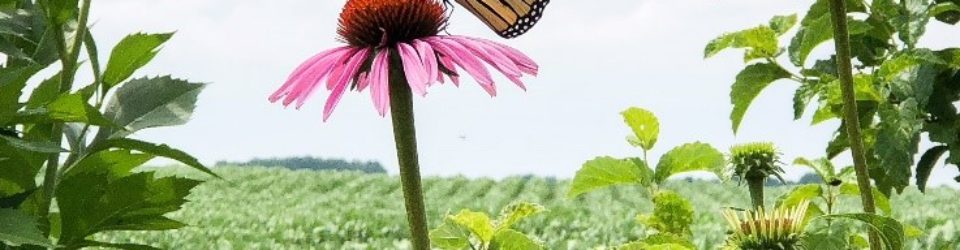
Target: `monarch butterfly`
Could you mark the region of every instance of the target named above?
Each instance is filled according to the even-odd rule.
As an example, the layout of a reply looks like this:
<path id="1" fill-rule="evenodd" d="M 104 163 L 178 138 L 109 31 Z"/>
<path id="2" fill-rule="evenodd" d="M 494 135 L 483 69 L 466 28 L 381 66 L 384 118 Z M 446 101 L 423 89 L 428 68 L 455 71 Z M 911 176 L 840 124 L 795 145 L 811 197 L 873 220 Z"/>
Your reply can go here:
<path id="1" fill-rule="evenodd" d="M 514 38 L 524 34 L 532 28 L 539 20 L 543 14 L 544 9 L 551 0 L 456 0 L 456 2 L 467 9 L 494 31 L 500 36 L 504 38 Z M 449 4 L 449 0 L 444 0 L 445 3 Z"/>

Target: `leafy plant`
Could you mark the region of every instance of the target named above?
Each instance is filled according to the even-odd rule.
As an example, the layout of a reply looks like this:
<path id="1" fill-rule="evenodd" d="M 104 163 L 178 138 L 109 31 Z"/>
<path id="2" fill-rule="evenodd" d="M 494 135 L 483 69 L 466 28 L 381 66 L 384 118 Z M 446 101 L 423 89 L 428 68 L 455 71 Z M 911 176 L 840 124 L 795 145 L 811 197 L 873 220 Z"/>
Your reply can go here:
<path id="1" fill-rule="evenodd" d="M 0 225 L 0 246 L 19 249 L 34 246 L 69 249 L 96 247 L 139 249 L 151 247 L 134 244 L 95 241 L 93 235 L 109 231 L 169 230 L 184 227 L 183 223 L 167 218 L 165 214 L 179 209 L 186 197 L 199 181 L 178 177 L 157 177 L 153 172 L 135 170 L 154 157 L 170 158 L 211 175 L 215 174 L 189 154 L 165 145 L 128 138 L 139 130 L 185 124 L 192 114 L 198 95 L 205 85 L 167 76 L 131 78 L 138 69 L 148 64 L 171 34 L 130 34 L 114 47 L 106 65 L 100 65 L 97 46 L 87 24 L 91 1 L 4 1 L 0 8 L 0 50 L 7 58 L 0 70 L 0 183 Z M 86 50 L 87 60 L 93 74 L 93 83 L 79 88 L 73 88 L 82 50 Z M 60 62 L 59 72 L 39 83 L 27 96 L 26 85 L 56 61 Z"/>
<path id="2" fill-rule="evenodd" d="M 515 224 L 526 218 L 544 211 L 543 207 L 536 204 L 524 202 L 518 202 L 504 207 L 496 221 L 492 219 L 486 213 L 473 211 L 465 209 L 456 214 L 447 216 L 443 224 L 429 233 L 432 244 L 443 249 L 457 250 L 462 249 L 488 250 L 505 249 L 544 249 L 543 244 L 539 240 L 510 228 Z"/>
<path id="3" fill-rule="evenodd" d="M 780 165 L 780 154 L 772 143 L 746 143 L 731 147 L 730 166 L 733 176 L 737 176 L 740 181 L 746 180 L 754 209 L 764 207 L 764 196 L 763 194 L 764 184 L 770 176 L 776 176 L 782 183 L 786 183 L 780 175 L 783 171 Z"/>
<path id="4" fill-rule="evenodd" d="M 628 249 L 636 247 L 658 247 L 669 248 L 676 245 L 692 249 L 693 245 L 690 241 L 690 227 L 694 213 L 689 201 L 676 193 L 658 188 L 670 177 L 677 174 L 695 171 L 705 171 L 713 173 L 719 177 L 724 178 L 723 174 L 725 162 L 724 155 L 708 144 L 699 142 L 685 144 L 675 148 L 662 155 L 655 170 L 651 170 L 648 166 L 647 152 L 655 146 L 659 133 L 659 122 L 654 114 L 641 108 L 630 108 L 620 113 L 634 134 L 626 138 L 628 143 L 643 150 L 643 158 L 626 158 L 622 159 L 606 156 L 587 161 L 574 177 L 568 197 L 572 198 L 601 189 L 619 185 L 634 185 L 648 189 L 655 207 L 653 215 L 639 215 L 637 222 L 657 231 L 643 240 L 626 244 L 620 247 Z"/>

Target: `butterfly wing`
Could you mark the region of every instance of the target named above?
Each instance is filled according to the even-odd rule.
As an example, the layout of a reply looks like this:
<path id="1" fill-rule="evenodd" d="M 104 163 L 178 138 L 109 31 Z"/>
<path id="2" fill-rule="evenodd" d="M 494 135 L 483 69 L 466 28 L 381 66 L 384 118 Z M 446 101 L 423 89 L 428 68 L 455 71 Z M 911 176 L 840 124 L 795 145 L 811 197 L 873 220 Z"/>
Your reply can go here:
<path id="1" fill-rule="evenodd" d="M 514 38 L 523 34 L 530 30 L 539 20 L 543 14 L 544 9 L 551 0 L 456 0 L 460 5 L 467 9 L 477 17 L 500 36 L 506 38 Z"/>

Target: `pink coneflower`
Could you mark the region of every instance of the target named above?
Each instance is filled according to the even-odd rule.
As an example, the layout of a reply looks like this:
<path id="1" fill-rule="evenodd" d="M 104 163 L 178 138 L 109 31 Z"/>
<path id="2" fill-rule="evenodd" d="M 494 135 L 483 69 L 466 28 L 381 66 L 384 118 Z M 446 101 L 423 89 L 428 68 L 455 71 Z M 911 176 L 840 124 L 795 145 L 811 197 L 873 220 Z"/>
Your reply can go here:
<path id="1" fill-rule="evenodd" d="M 324 51 L 310 58 L 293 71 L 286 83 L 270 96 L 270 101 L 275 102 L 282 99 L 285 106 L 297 101 L 296 107 L 300 108 L 320 84 L 331 92 L 326 102 L 323 120 L 326 121 L 348 87 L 359 92 L 369 88 L 375 108 L 381 116 L 385 115 L 390 104 L 389 89 L 391 78 L 403 78 L 415 94 L 425 96 L 429 87 L 436 83 L 444 83 L 444 76 L 448 77 L 455 85 L 459 86 L 459 68 L 472 76 L 490 96 L 496 96 L 496 86 L 485 64 L 500 72 L 521 88 L 526 89 L 520 79 L 524 74 L 536 75 L 539 65 L 519 51 L 502 44 L 483 39 L 451 35 L 437 35 L 445 27 L 447 18 L 442 4 L 435 0 L 348 0 L 340 16 L 338 32 L 341 40 L 349 45 Z"/>

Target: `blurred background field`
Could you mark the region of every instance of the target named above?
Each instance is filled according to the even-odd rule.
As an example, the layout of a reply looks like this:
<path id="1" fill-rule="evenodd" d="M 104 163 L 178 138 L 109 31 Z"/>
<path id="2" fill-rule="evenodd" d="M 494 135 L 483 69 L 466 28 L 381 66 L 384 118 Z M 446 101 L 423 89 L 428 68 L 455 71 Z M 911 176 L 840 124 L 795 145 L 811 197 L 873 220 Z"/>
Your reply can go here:
<path id="1" fill-rule="evenodd" d="M 164 232 L 119 232 L 97 236 L 111 241 L 146 243 L 167 249 L 407 249 L 405 218 L 398 177 L 379 173 L 297 170 L 248 166 L 220 166 L 215 169 L 225 180 L 212 179 L 198 187 L 183 210 L 173 213 L 171 217 L 189 224 L 186 228 Z M 597 247 L 617 245 L 641 238 L 648 232 L 633 220 L 639 214 L 652 212 L 652 206 L 643 189 L 624 187 L 604 190 L 574 199 L 566 198 L 569 180 L 527 176 L 500 179 L 452 177 L 430 177 L 423 180 L 431 226 L 437 226 L 445 214 L 465 209 L 495 213 L 510 202 L 521 200 L 542 204 L 549 210 L 518 225 L 520 231 L 535 235 L 545 242 L 549 249 L 591 249 Z M 934 188 L 923 194 L 912 187 L 893 198 L 894 217 L 920 229 L 923 233 L 907 245 L 912 249 L 959 249 L 960 211 L 960 192 L 947 188 Z M 737 187 L 735 183 L 720 183 L 702 180 L 678 179 L 665 186 L 689 198 L 696 210 L 693 228 L 695 243 L 703 249 L 710 249 L 723 243 L 727 227 L 720 214 L 721 208 L 731 206 L 746 206 L 750 202 L 744 187 Z M 196 172 L 180 167 L 158 168 L 161 173 L 208 179 Z M 781 194 L 789 190 L 789 186 L 769 187 L 767 197 L 769 205 Z M 852 211 L 859 205 L 856 199 L 843 199 L 839 211 Z"/>

